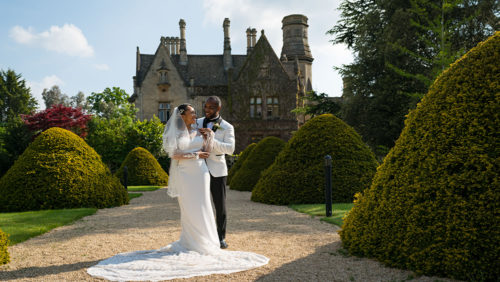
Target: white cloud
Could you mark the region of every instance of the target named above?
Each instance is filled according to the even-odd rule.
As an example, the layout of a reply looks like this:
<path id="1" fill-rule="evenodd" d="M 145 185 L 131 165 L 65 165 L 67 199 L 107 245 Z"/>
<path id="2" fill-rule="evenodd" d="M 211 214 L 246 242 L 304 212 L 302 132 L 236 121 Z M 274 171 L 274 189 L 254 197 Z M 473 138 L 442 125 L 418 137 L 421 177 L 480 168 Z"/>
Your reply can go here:
<path id="1" fill-rule="evenodd" d="M 45 105 L 42 97 L 42 93 L 44 89 L 49 89 L 53 86 L 56 85 L 60 86 L 64 85 L 64 82 L 60 78 L 55 75 L 45 76 L 41 81 L 38 82 L 34 81 L 27 81 L 27 85 L 31 88 L 31 93 L 36 99 L 38 101 L 39 109 L 44 109 Z"/>
<path id="2" fill-rule="evenodd" d="M 314 60 L 313 65 L 313 89 L 326 93 L 331 96 L 341 96 L 342 80 L 339 73 L 332 68 L 352 62 L 352 55 L 345 45 L 333 45 L 330 41 L 335 37 L 324 34 L 334 26 L 339 18 L 339 11 L 335 9 L 339 6 L 340 0 L 312 0 L 306 1 L 298 0 L 204 0 L 205 13 L 204 18 L 204 24 L 222 26 L 223 19 L 227 17 L 231 20 L 231 41 L 233 53 L 238 54 L 245 53 L 237 50 L 246 50 L 246 32 L 247 27 L 255 28 L 259 31 L 265 28 L 265 34 L 279 58 L 281 54 L 282 43 L 282 17 L 292 14 L 302 14 L 308 17 L 308 40 Z"/>
<path id="3" fill-rule="evenodd" d="M 10 32 L 10 36 L 17 42 L 23 44 L 31 44 L 34 40 L 35 36 L 33 34 L 33 30 L 30 26 L 27 31 L 23 28 L 19 26 L 14 26 L 11 30 Z"/>
<path id="4" fill-rule="evenodd" d="M 14 39 L 18 43 L 37 47 L 41 47 L 48 50 L 72 56 L 89 57 L 93 56 L 94 52 L 93 47 L 89 45 L 86 38 L 81 30 L 73 24 L 65 24 L 61 27 L 57 26 L 51 26 L 49 30 L 44 31 L 40 33 L 37 33 L 30 27 L 26 29 L 20 26 L 14 26 L 10 31 L 10 37 Z"/>
<path id="5" fill-rule="evenodd" d="M 106 71 L 110 69 L 110 67 L 106 64 L 95 64 L 94 67 L 99 70 L 104 71 Z"/>

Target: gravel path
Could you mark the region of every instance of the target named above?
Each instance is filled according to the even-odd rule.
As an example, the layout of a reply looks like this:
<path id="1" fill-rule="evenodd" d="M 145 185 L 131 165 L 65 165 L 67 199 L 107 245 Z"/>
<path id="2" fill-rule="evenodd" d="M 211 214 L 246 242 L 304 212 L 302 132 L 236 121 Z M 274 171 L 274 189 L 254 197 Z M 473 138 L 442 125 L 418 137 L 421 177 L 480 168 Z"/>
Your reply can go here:
<path id="1" fill-rule="evenodd" d="M 400 281 L 410 279 L 414 281 L 436 281 L 435 277 L 416 277 L 410 272 L 385 267 L 374 260 L 345 256 L 339 251 L 341 244 L 337 231 L 338 227 L 322 222 L 317 219 L 294 211 L 284 206 L 274 206 L 250 202 L 250 193 L 228 190 L 227 198 L 228 218 L 228 229 L 227 240 L 230 250 L 238 250 L 255 252 L 270 257 L 270 264 L 259 268 L 227 275 L 214 275 L 180 280 L 205 281 L 390 281 Z M 57 228 L 47 233 L 9 248 L 12 260 L 10 264 L 0 267 L 0 280 L 15 281 L 103 281 L 87 275 L 86 269 L 104 259 L 119 253 L 139 250 L 156 249 L 178 239 L 180 234 L 180 216 L 177 201 L 167 196 L 166 188 L 151 192 L 143 192 L 143 196 L 132 200 L 130 204 L 122 207 L 98 210 L 96 214 L 84 218 L 71 225 Z M 451 281 L 440 277 L 439 281 Z"/>

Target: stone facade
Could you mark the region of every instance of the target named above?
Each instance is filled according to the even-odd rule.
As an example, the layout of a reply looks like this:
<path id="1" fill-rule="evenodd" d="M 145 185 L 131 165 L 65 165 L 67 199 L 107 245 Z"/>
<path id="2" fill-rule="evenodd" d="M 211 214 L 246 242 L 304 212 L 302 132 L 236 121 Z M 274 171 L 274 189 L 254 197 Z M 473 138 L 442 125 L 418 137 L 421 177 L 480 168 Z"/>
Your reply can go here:
<path id="1" fill-rule="evenodd" d="M 286 141 L 305 119 L 290 112 L 302 102 L 300 102 L 305 92 L 311 90 L 312 80 L 311 66 L 313 61 L 307 39 L 307 17 L 300 15 L 290 15 L 283 18 L 283 49 L 279 59 L 263 32 L 256 43 L 256 29 L 247 29 L 247 55 L 231 55 L 229 28 L 231 24 L 227 18 L 223 21 L 224 41 L 223 55 L 187 55 L 184 20 L 180 20 L 180 37 L 161 37 L 161 41 L 154 55 L 141 54 L 138 46 L 136 58 L 136 74 L 134 78 L 134 93 L 130 99 L 139 110 L 138 115 L 139 120 L 149 119 L 156 115 L 165 123 L 174 107 L 182 103 L 191 103 L 201 117 L 203 113 L 203 104 L 208 96 L 215 95 L 222 99 L 222 107 L 221 116 L 235 126 L 236 142 L 236 153 L 240 152 L 249 144 L 268 136 L 276 136 Z"/>

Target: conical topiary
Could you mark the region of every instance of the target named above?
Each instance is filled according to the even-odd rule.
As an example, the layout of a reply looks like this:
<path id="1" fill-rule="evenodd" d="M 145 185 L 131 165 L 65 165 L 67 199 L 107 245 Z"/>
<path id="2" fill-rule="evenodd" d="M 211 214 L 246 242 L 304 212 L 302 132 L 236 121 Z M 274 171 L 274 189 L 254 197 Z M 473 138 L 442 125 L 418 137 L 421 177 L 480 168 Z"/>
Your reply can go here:
<path id="1" fill-rule="evenodd" d="M 471 281 L 495 281 L 500 277 L 500 174 L 500 31 L 470 51 L 439 76 L 417 107 L 409 114 L 401 135 L 377 172 L 370 189 L 359 195 L 354 207 L 345 220 L 341 236 L 344 245 L 350 253 L 376 258 L 390 265 L 409 269 L 429 275 L 439 275 Z"/>
<path id="2" fill-rule="evenodd" d="M 252 143 L 246 147 L 240 154 L 237 160 L 230 170 L 229 169 L 227 180 L 229 186 L 232 179 L 236 173 L 241 167 L 244 162 L 253 150 L 257 144 L 256 143 Z"/>
<path id="3" fill-rule="evenodd" d="M 99 208 L 117 206 L 128 203 L 128 195 L 118 178 L 114 177 L 102 162 L 100 156 L 82 139 L 68 130 L 55 127 L 45 131 L 34 140 L 9 170 L 0 180 L 0 211 L 4 212 L 49 209 L 88 207 L 95 207 Z"/>
<path id="4" fill-rule="evenodd" d="M 374 155 L 364 143 L 354 129 L 338 118 L 330 114 L 324 114 L 311 119 L 299 129 L 278 156 L 272 166 L 263 172 L 259 181 L 253 190 L 251 198 L 254 201 L 272 204 L 292 204 L 325 203 L 325 162 L 324 157 L 329 154 L 332 158 L 332 197 L 334 202 L 348 202 L 352 201 L 354 194 L 368 187 L 375 172 L 377 165 Z"/>
<path id="5" fill-rule="evenodd" d="M 259 179 L 262 171 L 268 168 L 273 163 L 275 158 L 283 148 L 285 145 L 284 141 L 276 137 L 271 136 L 263 139 L 258 143 L 243 163 L 240 169 L 236 173 L 233 178 L 230 185 L 230 189 L 242 191 L 252 191 L 252 190 Z"/>
<path id="6" fill-rule="evenodd" d="M 7 234 L 5 234 L 0 228 L 0 265 L 9 263 L 10 262 L 10 258 L 9 254 L 8 249 L 9 242 Z"/>
<path id="7" fill-rule="evenodd" d="M 147 185 L 166 186 L 168 182 L 168 174 L 163 170 L 158 162 L 152 154 L 147 150 L 141 147 L 138 147 L 129 152 L 129 153 L 116 173 L 119 178 L 123 180 L 123 172 L 124 166 L 127 166 L 128 172 L 127 185 Z"/>

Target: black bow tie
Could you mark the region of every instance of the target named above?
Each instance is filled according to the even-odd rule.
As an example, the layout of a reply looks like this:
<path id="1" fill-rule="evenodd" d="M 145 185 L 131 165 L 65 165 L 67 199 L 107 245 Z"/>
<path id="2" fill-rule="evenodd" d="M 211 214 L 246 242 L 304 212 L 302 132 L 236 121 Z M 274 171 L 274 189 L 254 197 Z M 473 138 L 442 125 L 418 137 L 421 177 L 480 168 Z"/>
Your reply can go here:
<path id="1" fill-rule="evenodd" d="M 217 117 L 212 119 L 209 119 L 205 117 L 203 121 L 203 127 L 206 128 L 208 124 L 208 123 L 212 122 L 214 123 L 220 119 L 220 116 Z"/>

